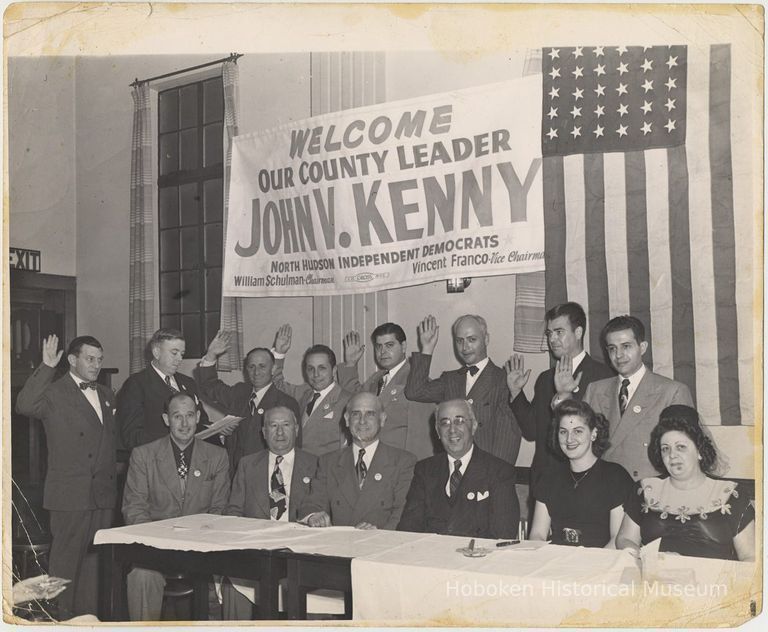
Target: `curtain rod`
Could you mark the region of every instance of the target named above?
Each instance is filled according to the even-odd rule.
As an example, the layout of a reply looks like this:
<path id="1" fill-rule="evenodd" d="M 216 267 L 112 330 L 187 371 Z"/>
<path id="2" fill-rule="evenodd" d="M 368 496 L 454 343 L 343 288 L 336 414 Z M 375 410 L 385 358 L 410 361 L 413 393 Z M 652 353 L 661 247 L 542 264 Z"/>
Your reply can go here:
<path id="1" fill-rule="evenodd" d="M 244 54 L 232 53 L 228 56 L 214 61 L 190 67 L 185 68 L 169 73 L 140 80 L 137 78 L 129 85 L 135 87 L 139 85 L 157 80 L 166 78 L 211 66 L 228 61 L 232 61 L 236 62 Z"/>

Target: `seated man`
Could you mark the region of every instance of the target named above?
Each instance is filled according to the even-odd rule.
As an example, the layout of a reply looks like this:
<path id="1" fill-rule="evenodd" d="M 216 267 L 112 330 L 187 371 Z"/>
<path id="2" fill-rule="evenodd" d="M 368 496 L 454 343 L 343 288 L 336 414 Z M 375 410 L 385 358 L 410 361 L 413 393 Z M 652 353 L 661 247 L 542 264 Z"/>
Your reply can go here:
<path id="1" fill-rule="evenodd" d="M 171 396 L 162 415 L 171 435 L 133 449 L 131 455 L 123 499 L 122 511 L 126 524 L 130 525 L 188 515 L 203 513 L 221 514 L 226 505 L 229 492 L 229 467 L 227 455 L 224 449 L 196 439 L 194 435 L 200 416 L 195 400 L 188 393 L 180 392 Z M 131 621 L 154 621 L 160 619 L 165 580 L 161 572 L 134 567 L 127 577 L 128 608 Z"/>
<path id="2" fill-rule="evenodd" d="M 300 505 L 309 493 L 317 467 L 317 457 L 294 447 L 299 428 L 293 409 L 283 406 L 269 408 L 264 414 L 264 424 L 262 430 L 268 449 L 245 456 L 240 461 L 233 483 L 228 504 L 223 513 L 227 515 L 282 521 L 296 521 Z M 234 578 L 223 583 L 223 600 L 224 620 L 252 620 L 252 603 L 255 599 L 253 586 L 254 582 Z"/>
<path id="3" fill-rule="evenodd" d="M 387 419 L 379 400 L 373 393 L 361 392 L 350 398 L 344 417 L 354 444 L 320 456 L 317 475 L 310 494 L 301 506 L 299 514 L 312 527 L 340 526 L 352 526 L 363 529 L 378 528 L 395 529 L 400 518 L 416 460 L 412 453 L 386 445 L 379 440 L 380 429 Z"/>
<path id="4" fill-rule="evenodd" d="M 512 465 L 487 453 L 474 444 L 474 436 L 478 425 L 471 405 L 466 400 L 449 400 L 438 405 L 436 415 L 436 428 L 446 453 L 433 456 L 417 463 L 398 530 L 495 539 L 516 537 L 519 523 L 519 504 L 515 489 L 515 473 Z"/>

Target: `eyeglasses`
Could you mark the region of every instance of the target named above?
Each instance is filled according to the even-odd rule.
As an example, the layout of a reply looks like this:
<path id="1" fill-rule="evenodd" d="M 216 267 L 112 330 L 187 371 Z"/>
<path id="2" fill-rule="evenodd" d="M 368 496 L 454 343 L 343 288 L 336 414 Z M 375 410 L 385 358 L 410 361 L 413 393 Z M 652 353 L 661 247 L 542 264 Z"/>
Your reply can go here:
<path id="1" fill-rule="evenodd" d="M 439 419 L 437 423 L 440 429 L 447 429 L 452 426 L 454 426 L 458 428 L 462 428 L 468 426 L 468 421 L 465 417 L 461 416 L 456 416 L 452 418 L 447 417 Z"/>
<path id="2" fill-rule="evenodd" d="M 368 411 L 364 412 L 358 411 L 351 411 L 349 414 L 349 418 L 354 421 L 357 422 L 364 418 L 365 420 L 370 422 L 378 420 L 379 416 L 379 413 L 375 411 Z"/>

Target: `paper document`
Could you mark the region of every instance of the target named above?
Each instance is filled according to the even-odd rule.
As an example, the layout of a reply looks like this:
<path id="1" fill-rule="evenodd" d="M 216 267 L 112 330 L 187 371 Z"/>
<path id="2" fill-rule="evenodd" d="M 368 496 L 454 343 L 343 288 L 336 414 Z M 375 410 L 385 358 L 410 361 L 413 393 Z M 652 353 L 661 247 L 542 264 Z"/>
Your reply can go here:
<path id="1" fill-rule="evenodd" d="M 243 418 L 232 415 L 227 415 L 212 424 L 196 434 L 197 439 L 205 439 L 213 435 L 224 433 L 235 428 Z"/>

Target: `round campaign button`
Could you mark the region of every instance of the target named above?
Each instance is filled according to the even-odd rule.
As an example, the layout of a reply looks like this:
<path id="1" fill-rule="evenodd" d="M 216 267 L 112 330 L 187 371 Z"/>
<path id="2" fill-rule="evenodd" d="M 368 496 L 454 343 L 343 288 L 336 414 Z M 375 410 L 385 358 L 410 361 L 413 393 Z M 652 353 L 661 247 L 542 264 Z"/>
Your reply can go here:
<path id="1" fill-rule="evenodd" d="M 382 479 L 382 474 L 377 472 L 374 476 L 374 479 L 377 481 L 381 481 Z"/>
<path id="2" fill-rule="evenodd" d="M 390 393 L 392 394 L 390 395 L 395 395 L 397 393 L 396 389 L 392 389 Z"/>
<path id="3" fill-rule="evenodd" d="M 633 408 L 633 412 L 637 414 L 641 412 L 642 409 L 641 408 L 639 405 L 635 405 Z"/>
<path id="4" fill-rule="evenodd" d="M 304 476 L 302 480 L 304 484 L 309 484 L 310 482 L 310 478 L 308 476 Z"/>
<path id="5" fill-rule="evenodd" d="M 475 493 L 473 492 L 469 492 L 467 495 L 467 499 L 470 500 L 474 500 L 475 496 Z"/>
<path id="6" fill-rule="evenodd" d="M 257 411 L 258 416 L 259 415 L 263 415 L 264 414 L 264 410 L 263 408 L 259 408 Z"/>
<path id="7" fill-rule="evenodd" d="M 201 475 L 201 474 L 200 470 L 196 470 L 198 469 L 194 470 L 193 475 L 196 477 L 200 477 Z"/>
<path id="8" fill-rule="evenodd" d="M 473 404 L 474 403 L 472 398 L 468 398 L 467 401 L 469 404 Z"/>

